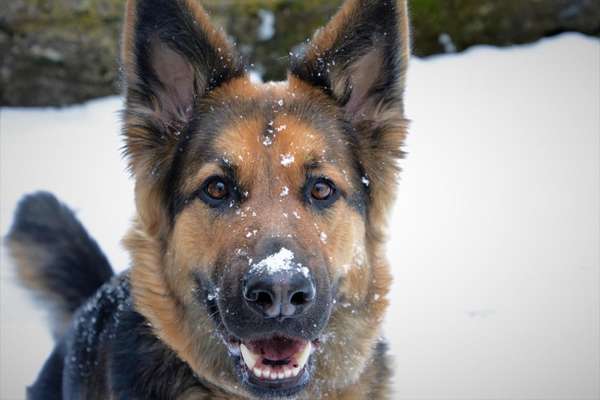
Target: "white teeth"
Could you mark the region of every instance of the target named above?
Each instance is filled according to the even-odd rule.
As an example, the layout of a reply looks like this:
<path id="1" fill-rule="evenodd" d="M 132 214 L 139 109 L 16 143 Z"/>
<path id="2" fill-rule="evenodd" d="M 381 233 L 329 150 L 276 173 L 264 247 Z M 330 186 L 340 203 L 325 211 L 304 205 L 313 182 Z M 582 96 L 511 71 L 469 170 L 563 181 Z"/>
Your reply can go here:
<path id="1" fill-rule="evenodd" d="M 260 355 L 256 355 L 249 350 L 244 344 L 240 344 L 240 351 L 245 364 L 248 368 L 257 378 L 272 380 L 280 380 L 290 378 L 298 375 L 302 371 L 310 356 L 312 349 L 312 344 L 308 342 L 303 348 L 294 358 L 292 364 L 274 370 L 270 367 L 259 363 Z"/>
<path id="2" fill-rule="evenodd" d="M 278 380 L 289 378 L 293 376 L 297 376 L 303 368 L 289 368 L 284 367 L 284 369 L 279 371 L 275 371 L 268 369 L 261 369 L 257 367 L 251 370 L 254 375 L 259 378 L 267 379 L 272 380 Z"/>
<path id="3" fill-rule="evenodd" d="M 248 367 L 248 368 L 252 370 L 255 366 L 258 358 L 259 357 L 255 355 L 243 344 L 241 344 L 240 347 L 241 354 L 243 358 L 245 363 Z"/>
<path id="4" fill-rule="evenodd" d="M 309 357 L 311 352 L 312 346 L 311 342 L 307 342 L 307 344 L 297 359 L 297 367 L 298 369 L 302 369 L 306 363 Z"/>

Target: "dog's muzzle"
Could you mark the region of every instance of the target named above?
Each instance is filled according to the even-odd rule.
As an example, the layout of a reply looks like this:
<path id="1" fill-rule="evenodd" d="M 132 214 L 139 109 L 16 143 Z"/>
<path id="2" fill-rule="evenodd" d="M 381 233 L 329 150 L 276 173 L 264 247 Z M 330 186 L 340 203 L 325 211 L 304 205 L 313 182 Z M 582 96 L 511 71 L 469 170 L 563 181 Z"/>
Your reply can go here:
<path id="1" fill-rule="evenodd" d="M 217 302 L 227 344 L 238 365 L 236 367 L 242 381 L 251 391 L 260 396 L 288 396 L 301 390 L 310 380 L 314 367 L 314 354 L 319 345 L 320 337 L 329 319 L 332 305 L 332 291 L 328 273 L 323 259 L 309 259 L 291 243 L 268 242 L 254 253 L 254 257 L 235 261 L 238 268 L 230 268 L 230 274 L 224 273 L 218 285 L 221 289 Z M 249 262 L 250 258 L 259 261 Z"/>

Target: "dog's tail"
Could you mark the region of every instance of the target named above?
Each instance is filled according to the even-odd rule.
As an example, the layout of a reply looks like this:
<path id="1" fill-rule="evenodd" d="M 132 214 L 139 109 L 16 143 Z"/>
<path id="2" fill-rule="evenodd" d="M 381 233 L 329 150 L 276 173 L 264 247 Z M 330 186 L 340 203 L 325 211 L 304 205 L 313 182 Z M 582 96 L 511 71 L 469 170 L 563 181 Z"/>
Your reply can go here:
<path id="1" fill-rule="evenodd" d="M 53 334 L 56 340 L 64 334 L 76 309 L 92 296 L 101 285 L 109 280 L 113 273 L 108 261 L 97 244 L 88 234 L 69 208 L 59 202 L 51 193 L 39 192 L 24 197 L 19 203 L 12 227 L 6 239 L 7 245 L 16 265 L 17 276 L 22 284 L 33 291 L 38 299 L 49 308 Z"/>

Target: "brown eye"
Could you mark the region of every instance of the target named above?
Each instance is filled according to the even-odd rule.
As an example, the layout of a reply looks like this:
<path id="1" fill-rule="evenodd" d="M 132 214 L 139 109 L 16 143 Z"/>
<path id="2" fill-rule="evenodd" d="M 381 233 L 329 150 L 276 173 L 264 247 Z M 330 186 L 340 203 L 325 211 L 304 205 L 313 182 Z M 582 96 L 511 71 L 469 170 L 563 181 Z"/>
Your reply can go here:
<path id="1" fill-rule="evenodd" d="M 324 180 L 319 181 L 315 182 L 311 190 L 311 196 L 316 200 L 322 201 L 327 199 L 334 193 L 334 189 L 330 183 Z"/>
<path id="2" fill-rule="evenodd" d="M 215 178 L 206 184 L 205 192 L 211 199 L 216 200 L 222 200 L 228 197 L 229 193 L 227 185 L 224 181 L 218 178 Z"/>
<path id="3" fill-rule="evenodd" d="M 336 185 L 329 179 L 325 177 L 309 177 L 303 189 L 305 201 L 313 207 L 319 210 L 323 210 L 334 204 L 342 194 L 336 187 Z"/>
<path id="4" fill-rule="evenodd" d="M 217 208 L 228 204 L 232 208 L 234 201 L 238 199 L 236 190 L 237 190 L 230 180 L 224 177 L 214 176 L 207 179 L 202 186 L 197 196 L 208 205 Z"/>

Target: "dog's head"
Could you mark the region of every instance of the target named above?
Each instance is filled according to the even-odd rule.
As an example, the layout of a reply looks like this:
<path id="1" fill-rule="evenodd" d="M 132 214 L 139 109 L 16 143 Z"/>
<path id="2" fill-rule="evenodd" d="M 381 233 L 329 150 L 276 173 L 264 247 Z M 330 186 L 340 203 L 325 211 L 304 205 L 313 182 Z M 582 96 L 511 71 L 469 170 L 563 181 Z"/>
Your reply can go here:
<path id="1" fill-rule="evenodd" d="M 356 382 L 368 363 L 379 334 L 390 278 L 383 247 L 386 214 L 394 194 L 400 146 L 405 135 L 402 96 L 408 53 L 406 1 L 349 0 L 327 26 L 316 33 L 312 41 L 291 51 L 290 73 L 285 83 L 252 84 L 236 51 L 223 32 L 213 27 L 201 7 L 193 0 L 129 0 L 124 32 L 123 59 L 127 90 L 124 131 L 127 153 L 136 182 L 137 221 L 126 242 L 134 257 L 132 280 L 136 308 L 150 321 L 156 334 L 207 382 L 229 392 L 248 397 L 285 397 L 302 391 L 326 393 Z"/>

